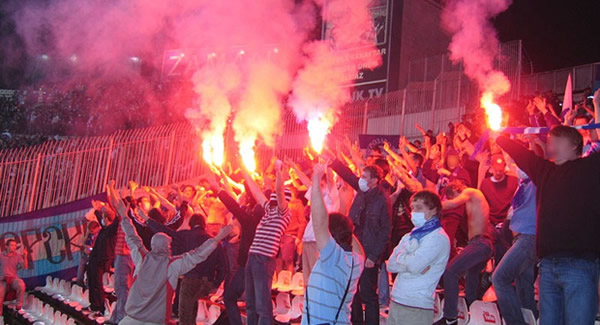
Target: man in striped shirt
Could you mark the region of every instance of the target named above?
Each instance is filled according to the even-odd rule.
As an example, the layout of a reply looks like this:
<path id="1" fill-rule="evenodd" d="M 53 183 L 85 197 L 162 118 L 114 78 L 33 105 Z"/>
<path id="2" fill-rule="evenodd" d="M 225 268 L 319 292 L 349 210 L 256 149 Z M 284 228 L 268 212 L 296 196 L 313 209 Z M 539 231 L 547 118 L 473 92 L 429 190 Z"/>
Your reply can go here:
<path id="1" fill-rule="evenodd" d="M 278 252 L 282 235 L 288 226 L 291 218 L 288 208 L 288 202 L 290 194 L 285 194 L 281 172 L 282 164 L 280 160 L 275 163 L 276 177 L 276 189 L 268 200 L 256 183 L 247 173 L 243 173 L 247 186 L 257 203 L 264 207 L 265 213 L 257 227 L 254 239 L 250 248 L 245 274 L 246 291 L 247 325 L 271 325 L 273 321 L 273 313 L 271 299 L 271 290 L 273 275 L 276 265 L 276 256 Z"/>

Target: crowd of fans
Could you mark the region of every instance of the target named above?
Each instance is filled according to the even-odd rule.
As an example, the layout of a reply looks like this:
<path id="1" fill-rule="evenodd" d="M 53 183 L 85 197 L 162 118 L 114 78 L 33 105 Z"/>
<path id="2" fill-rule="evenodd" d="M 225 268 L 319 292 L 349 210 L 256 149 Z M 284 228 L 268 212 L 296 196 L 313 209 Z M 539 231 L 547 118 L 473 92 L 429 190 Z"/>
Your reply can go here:
<path id="1" fill-rule="evenodd" d="M 480 298 L 493 286 L 505 324 L 525 324 L 522 308 L 530 310 L 544 324 L 593 324 L 598 310 L 598 282 L 600 270 L 600 214 L 594 200 L 600 191 L 599 130 L 580 130 L 571 127 L 589 123 L 600 115 L 600 90 L 595 93 L 592 109 L 583 104 L 563 113 L 544 96 L 536 96 L 526 104 L 527 119 L 521 125 L 551 127 L 548 135 L 499 135 L 492 132 L 483 146 L 478 146 L 473 125 L 459 123 L 438 134 L 423 130 L 423 140 L 410 142 L 401 136 L 399 143 L 361 150 L 347 139 L 317 155 L 308 150 L 301 161 L 274 158 L 268 167 L 257 173 L 215 167 L 194 184 L 161 188 L 141 187 L 132 180 L 126 190 L 116 190 L 113 184 L 107 185 L 108 201 L 93 203 L 78 280 L 87 282 L 92 310 L 101 315 L 104 311 L 103 273 L 114 264 L 116 305 L 109 323 L 132 324 L 169 324 L 176 316 L 181 324 L 195 324 L 198 298 L 207 297 L 223 285 L 226 314 L 231 324 L 242 324 L 238 302 L 244 295 L 248 325 L 273 324 L 272 289 L 273 277 L 282 270 L 302 271 L 306 285 L 302 324 L 379 324 L 381 308 L 388 310 L 388 324 L 433 324 L 435 290 L 443 289 L 444 302 L 442 324 L 457 324 L 460 289 L 469 305 Z M 535 298 L 535 278 L 539 277 L 538 302 Z"/>
<path id="2" fill-rule="evenodd" d="M 0 149 L 34 145 L 48 140 L 79 136 L 92 136 L 109 134 L 118 130 L 146 127 L 179 121 L 183 119 L 184 108 L 190 107 L 191 99 L 186 93 L 189 89 L 173 82 L 166 84 L 151 84 L 146 81 L 124 77 L 119 79 L 101 82 L 74 82 L 67 84 L 45 84 L 36 88 L 18 90 L 0 97 Z M 176 89 L 186 89 L 181 91 Z"/>

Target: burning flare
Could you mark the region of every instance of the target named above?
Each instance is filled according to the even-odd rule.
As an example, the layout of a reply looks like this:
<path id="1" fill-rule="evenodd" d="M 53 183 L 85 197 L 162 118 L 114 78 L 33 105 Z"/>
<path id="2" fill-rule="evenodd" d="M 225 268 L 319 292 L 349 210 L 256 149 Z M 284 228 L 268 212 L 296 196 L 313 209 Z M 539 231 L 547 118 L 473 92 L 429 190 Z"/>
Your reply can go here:
<path id="1" fill-rule="evenodd" d="M 494 131 L 499 131 L 502 127 L 502 120 L 503 122 L 502 110 L 500 106 L 494 102 L 493 94 L 491 92 L 487 92 L 482 95 L 481 101 L 481 105 L 485 110 L 487 118 L 487 123 L 490 129 Z"/>
<path id="2" fill-rule="evenodd" d="M 328 119 L 321 116 L 309 119 L 307 126 L 312 148 L 318 153 L 321 153 L 325 139 L 330 130 L 333 123 Z"/>
<path id="3" fill-rule="evenodd" d="M 255 139 L 246 139 L 239 143 L 239 152 L 241 156 L 243 164 L 249 172 L 254 173 L 256 170 L 256 163 L 254 147 L 255 143 Z"/>
<path id="4" fill-rule="evenodd" d="M 217 134 L 213 134 L 213 135 L 205 137 L 202 144 L 203 152 L 203 158 L 207 164 L 212 165 L 218 166 L 222 166 L 224 161 L 224 142 L 223 137 Z"/>

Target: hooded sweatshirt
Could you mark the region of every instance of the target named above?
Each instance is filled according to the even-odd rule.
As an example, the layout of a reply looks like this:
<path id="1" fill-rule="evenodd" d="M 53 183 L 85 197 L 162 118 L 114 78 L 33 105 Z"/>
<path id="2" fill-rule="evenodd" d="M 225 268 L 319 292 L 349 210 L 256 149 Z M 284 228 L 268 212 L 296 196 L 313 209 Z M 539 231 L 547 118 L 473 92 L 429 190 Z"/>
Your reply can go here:
<path id="1" fill-rule="evenodd" d="M 122 218 L 121 224 L 127 243 L 131 250 L 131 255 L 135 265 L 135 269 L 133 281 L 126 305 L 126 313 L 129 320 L 128 324 L 173 324 L 170 320 L 171 304 L 178 277 L 188 272 L 198 264 L 206 260 L 215 249 L 218 243 L 215 239 L 209 239 L 200 246 L 182 255 L 172 257 L 170 246 L 171 238 L 163 233 L 158 233 L 153 236 L 151 242 L 151 251 L 146 250 L 141 239 L 135 230 L 130 218 Z"/>

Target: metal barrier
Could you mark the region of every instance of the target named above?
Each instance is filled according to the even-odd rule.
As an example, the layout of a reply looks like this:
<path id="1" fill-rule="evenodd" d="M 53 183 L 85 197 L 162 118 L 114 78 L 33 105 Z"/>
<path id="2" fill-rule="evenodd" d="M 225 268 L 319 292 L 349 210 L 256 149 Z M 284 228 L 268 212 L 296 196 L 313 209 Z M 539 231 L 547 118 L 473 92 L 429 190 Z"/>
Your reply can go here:
<path id="1" fill-rule="evenodd" d="M 573 92 L 580 92 L 587 88 L 596 89 L 600 84 L 600 62 L 578 66 L 523 76 L 522 81 L 522 94 L 530 96 L 538 92 L 544 92 L 551 91 L 558 94 L 563 94 L 568 76 L 572 74 L 573 88 Z"/>
<path id="2" fill-rule="evenodd" d="M 115 179 L 118 187 L 125 186 L 130 179 L 148 186 L 157 186 L 184 181 L 202 174 L 203 165 L 199 156 L 199 140 L 190 124 L 184 123 L 151 128 L 122 131 L 107 136 L 80 138 L 63 141 L 53 141 L 36 146 L 0 151 L 0 216 L 9 216 L 54 206 L 90 196 L 104 191 L 104 187 L 108 180 Z"/>

